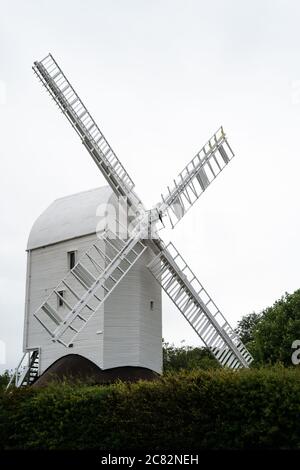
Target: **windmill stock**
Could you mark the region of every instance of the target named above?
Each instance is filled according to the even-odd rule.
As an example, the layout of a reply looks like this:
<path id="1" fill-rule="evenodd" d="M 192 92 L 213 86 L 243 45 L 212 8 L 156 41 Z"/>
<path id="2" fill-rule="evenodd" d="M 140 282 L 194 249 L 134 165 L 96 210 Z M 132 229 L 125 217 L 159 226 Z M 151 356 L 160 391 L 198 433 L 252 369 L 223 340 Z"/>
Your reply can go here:
<path id="1" fill-rule="evenodd" d="M 122 237 L 107 228 L 99 235 L 93 239 L 87 250 L 80 250 L 80 256 L 50 293 L 47 284 L 42 302 L 33 309 L 29 306 L 26 313 L 27 337 L 33 332 L 34 341 L 24 341 L 24 355 L 17 369 L 14 379 L 17 386 L 30 384 L 50 366 L 53 361 L 68 355 L 88 329 L 89 337 L 95 333 L 90 325 L 98 318 L 97 323 L 104 325 L 103 331 L 98 332 L 99 342 L 85 340 L 88 347 L 82 355 L 94 361 L 101 369 L 122 366 L 141 367 L 161 372 L 160 356 L 161 340 L 161 307 L 157 289 L 163 289 L 200 338 L 203 344 L 209 348 L 221 365 L 233 368 L 248 367 L 253 358 L 181 255 L 172 243 L 165 244 L 158 234 L 166 225 L 174 228 L 212 182 L 231 160 L 234 155 L 222 127 L 216 132 L 176 178 L 155 207 L 148 211 L 134 190 L 134 183 L 80 98 L 51 54 L 42 60 L 34 62 L 33 70 L 47 91 L 75 130 L 83 144 L 106 180 L 114 197 L 125 200 L 133 216 L 127 238 Z M 118 295 L 121 300 L 116 308 L 122 309 L 122 299 L 130 289 L 137 290 L 143 306 L 136 313 L 137 322 L 147 322 L 147 331 L 125 329 L 115 334 L 118 324 L 114 325 L 114 333 L 105 336 L 106 323 L 109 330 L 109 306 Z M 122 342 L 128 332 L 132 342 L 126 342 L 128 350 L 137 343 L 137 354 L 134 358 L 124 349 L 119 358 L 112 360 L 118 341 Z M 148 298 L 144 288 L 148 284 L 153 296 L 157 295 L 157 319 L 151 319 L 152 312 L 147 310 Z M 36 256 L 42 246 L 37 244 L 29 246 L 29 252 Z M 136 272 L 142 284 L 137 288 L 130 280 Z M 50 348 L 52 356 L 41 367 L 41 359 L 49 355 Z M 153 281 L 157 287 L 153 288 L 147 273 L 151 273 Z M 102 352 L 98 354 L 91 350 L 100 347 Z M 116 312 L 117 317 L 122 319 L 122 312 Z M 52 246 L 56 240 L 50 241 L 47 245 Z M 21 366 L 26 358 L 26 367 Z M 151 311 L 154 303 L 151 299 Z"/>

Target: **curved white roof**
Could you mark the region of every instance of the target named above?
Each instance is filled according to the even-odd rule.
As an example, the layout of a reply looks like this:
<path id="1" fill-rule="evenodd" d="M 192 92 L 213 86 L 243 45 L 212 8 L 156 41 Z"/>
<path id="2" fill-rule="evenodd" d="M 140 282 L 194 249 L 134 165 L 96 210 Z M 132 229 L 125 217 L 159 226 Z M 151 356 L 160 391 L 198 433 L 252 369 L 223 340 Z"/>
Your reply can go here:
<path id="1" fill-rule="evenodd" d="M 100 219 L 96 214 L 96 210 L 100 203 L 116 202 L 114 193 L 109 186 L 102 187 L 79 193 L 55 200 L 38 218 L 35 222 L 30 233 L 27 246 L 27 250 L 49 245 L 61 241 L 97 232 L 95 231 Z"/>

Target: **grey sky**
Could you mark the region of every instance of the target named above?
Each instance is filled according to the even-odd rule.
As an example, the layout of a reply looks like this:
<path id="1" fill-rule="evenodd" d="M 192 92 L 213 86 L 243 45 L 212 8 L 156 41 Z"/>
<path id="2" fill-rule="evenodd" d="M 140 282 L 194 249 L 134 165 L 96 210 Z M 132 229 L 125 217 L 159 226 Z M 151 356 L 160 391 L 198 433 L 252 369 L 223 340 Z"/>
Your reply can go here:
<path id="1" fill-rule="evenodd" d="M 299 288 L 299 195 L 300 152 L 297 139 L 300 119 L 300 31 L 299 27 L 300 5 L 297 1 L 238 0 L 214 1 L 170 0 L 6 1 L 0 0 L 0 123 L 1 131 L 0 164 L 1 217 L 0 270 L 0 338 L 7 346 L 7 367 L 13 367 L 21 354 L 23 321 L 27 238 L 33 221 L 55 198 L 103 185 L 104 180 L 72 129 L 37 81 L 31 70 L 32 62 L 52 52 L 96 120 L 136 184 L 136 192 L 150 206 L 158 201 L 160 193 L 222 123 L 237 156 L 174 230 L 162 235 L 165 241 L 172 240 L 195 271 L 222 311 L 233 324 L 244 314 L 270 305 L 285 292 Z M 198 344 L 198 338 L 167 299 L 164 303 L 164 338 L 177 343 L 184 339 L 189 344 Z"/>

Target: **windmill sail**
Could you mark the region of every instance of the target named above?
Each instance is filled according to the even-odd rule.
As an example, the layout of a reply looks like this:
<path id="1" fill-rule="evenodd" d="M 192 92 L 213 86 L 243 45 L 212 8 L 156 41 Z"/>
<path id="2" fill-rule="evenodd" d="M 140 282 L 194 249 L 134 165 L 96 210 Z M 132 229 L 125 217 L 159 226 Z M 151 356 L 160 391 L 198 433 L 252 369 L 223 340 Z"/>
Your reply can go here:
<path id="1" fill-rule="evenodd" d="M 174 181 L 172 188 L 168 188 L 168 193 L 162 196 L 162 201 L 155 207 L 162 216 L 167 215 L 164 221 L 167 220 L 173 229 L 186 212 L 190 209 L 200 196 L 230 161 L 235 156 L 228 142 L 222 126 L 204 146 L 178 176 Z"/>
<path id="2" fill-rule="evenodd" d="M 125 200 L 132 211 L 129 218 L 131 229 L 127 241 L 119 238 L 108 230 L 104 231 L 103 236 L 100 240 L 96 240 L 50 294 L 34 313 L 34 318 L 38 320 L 53 341 L 69 347 L 106 300 L 147 249 L 145 238 L 151 238 L 149 244 L 155 255 L 148 267 L 155 278 L 205 344 L 212 352 L 221 365 L 233 368 L 248 367 L 253 359 L 251 355 L 172 243 L 165 246 L 157 235 L 157 222 L 160 220 L 164 226 L 167 219 L 173 228 L 218 175 L 228 164 L 234 156 L 222 127 L 211 138 L 177 177 L 160 202 L 153 210 L 147 212 L 134 191 L 134 184 L 132 180 L 80 98 L 51 54 L 41 60 L 34 62 L 33 70 L 57 105 L 73 127 L 115 194 Z M 32 350 L 26 350 L 22 359 L 13 376 L 17 386 L 33 383 L 41 370 L 42 344 Z M 23 369 L 24 358 L 29 362 Z"/>
<path id="3" fill-rule="evenodd" d="M 203 342 L 211 351 L 222 366 L 226 366 L 233 368 L 249 367 L 253 359 L 251 355 L 232 328 L 187 264 L 172 243 L 169 243 L 154 259 L 148 266 L 149 269 L 155 278 L 196 332 Z"/>
<path id="4" fill-rule="evenodd" d="M 126 197 L 130 206 L 137 207 L 141 202 L 133 191 L 134 186 L 133 182 L 89 112 L 51 54 L 50 54 L 42 60 L 34 62 L 33 70 L 80 137 L 84 145 L 88 151 L 117 196 Z"/>
<path id="5" fill-rule="evenodd" d="M 67 347 L 71 344 L 99 308 L 144 252 L 147 247 L 141 242 L 142 231 L 138 231 L 136 237 L 132 237 L 126 241 L 122 240 L 107 230 L 103 235 L 103 238 L 95 242 L 91 246 L 67 275 L 51 293 L 34 314 L 37 319 L 50 335 L 53 341 L 57 341 Z"/>

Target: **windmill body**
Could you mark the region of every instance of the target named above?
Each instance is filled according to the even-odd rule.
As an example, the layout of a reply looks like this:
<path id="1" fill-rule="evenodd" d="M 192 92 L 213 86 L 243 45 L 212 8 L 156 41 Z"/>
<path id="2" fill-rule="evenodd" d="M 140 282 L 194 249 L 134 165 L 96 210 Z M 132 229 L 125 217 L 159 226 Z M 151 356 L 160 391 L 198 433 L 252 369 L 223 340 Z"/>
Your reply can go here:
<path id="1" fill-rule="evenodd" d="M 51 54 L 34 64 L 33 70 L 49 94 L 80 138 L 83 145 L 108 183 L 108 187 L 58 200 L 36 221 L 29 238 L 27 288 L 24 342 L 24 353 L 13 378 L 17 386 L 29 384 L 60 358 L 74 353 L 87 359 L 103 370 L 119 367 L 139 367 L 161 373 L 161 287 L 196 333 L 201 341 L 212 353 L 222 366 L 233 368 L 249 367 L 252 357 L 186 261 L 172 243 L 165 244 L 160 237 L 161 230 L 167 225 L 174 228 L 232 159 L 234 155 L 222 127 L 216 132 L 176 177 L 158 202 L 151 210 L 147 210 L 134 190 L 134 183 L 84 104 Z M 129 225 L 123 234 L 106 226 L 99 231 L 95 218 L 97 205 L 109 203 L 125 202 Z"/>
<path id="2" fill-rule="evenodd" d="M 151 249 L 146 250 L 132 268 L 129 273 L 119 284 L 117 289 L 97 311 L 86 327 L 78 335 L 71 347 L 67 348 L 59 342 L 53 342 L 48 333 L 36 319 L 33 314 L 66 275 L 72 266 L 86 251 L 92 244 L 98 240 L 96 230 L 100 220 L 97 211 L 99 205 L 106 206 L 113 205 L 117 211 L 117 199 L 109 186 L 69 196 L 54 201 L 43 213 L 34 224 L 29 237 L 27 251 L 27 278 L 24 341 L 23 351 L 39 350 L 39 376 L 59 359 L 71 353 L 87 358 L 103 370 L 119 367 L 141 367 L 160 373 L 162 368 L 162 357 L 161 344 L 162 340 L 161 297 L 161 288 L 146 267 L 154 257 Z M 68 311 L 63 301 L 58 296 L 56 308 L 59 315 L 64 316 Z M 63 287 L 59 292 L 67 302 L 69 293 Z"/>

